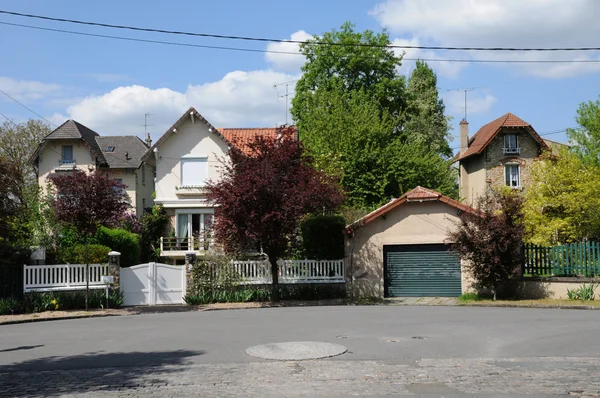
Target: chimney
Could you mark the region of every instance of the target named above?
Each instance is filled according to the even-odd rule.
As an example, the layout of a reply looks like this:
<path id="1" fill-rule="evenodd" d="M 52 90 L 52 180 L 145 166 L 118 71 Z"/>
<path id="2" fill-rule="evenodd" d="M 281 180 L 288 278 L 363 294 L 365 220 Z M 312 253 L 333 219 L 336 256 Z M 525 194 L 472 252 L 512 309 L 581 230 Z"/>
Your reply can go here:
<path id="1" fill-rule="evenodd" d="M 147 137 L 145 141 L 147 146 L 150 147 L 152 146 L 152 141 L 150 136 L 150 132 L 149 134 L 148 132 Z"/>
<path id="2" fill-rule="evenodd" d="M 464 153 L 468 148 L 469 135 L 468 130 L 468 122 L 464 119 L 459 123 L 460 139 L 460 155 L 462 156 Z"/>

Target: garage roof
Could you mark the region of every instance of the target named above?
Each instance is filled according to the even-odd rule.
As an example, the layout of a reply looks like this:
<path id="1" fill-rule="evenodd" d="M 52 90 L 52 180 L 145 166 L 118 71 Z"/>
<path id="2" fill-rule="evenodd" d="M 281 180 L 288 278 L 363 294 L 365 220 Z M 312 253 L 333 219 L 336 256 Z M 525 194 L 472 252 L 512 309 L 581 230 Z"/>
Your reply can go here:
<path id="1" fill-rule="evenodd" d="M 477 210 L 467 205 L 433 190 L 419 186 L 418 185 L 417 187 L 377 209 L 351 224 L 346 227 L 345 232 L 346 234 L 384 215 L 399 206 L 405 203 L 412 202 L 437 201 L 444 203 L 463 211 L 478 214 Z"/>

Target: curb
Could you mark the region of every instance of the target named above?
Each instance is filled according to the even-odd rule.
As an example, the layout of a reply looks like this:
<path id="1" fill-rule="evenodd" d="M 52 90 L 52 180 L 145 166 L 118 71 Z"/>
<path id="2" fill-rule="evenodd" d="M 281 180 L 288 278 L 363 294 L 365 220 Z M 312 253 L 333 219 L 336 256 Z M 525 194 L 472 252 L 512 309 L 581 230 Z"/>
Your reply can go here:
<path id="1" fill-rule="evenodd" d="M 587 306 L 583 305 L 579 306 L 575 305 L 546 305 L 524 304 L 520 305 L 514 304 L 482 304 L 467 303 L 463 304 L 458 304 L 458 306 L 467 307 L 476 307 L 495 308 L 493 307 L 502 308 L 524 308 L 547 309 L 560 309 L 583 310 L 600 310 L 600 307 L 594 306 Z"/>
<path id="2" fill-rule="evenodd" d="M 40 318 L 35 318 L 16 320 L 12 320 L 0 322 L 0 327 L 6 325 L 10 325 L 27 323 L 44 322 L 48 321 L 69 320 L 74 319 L 97 318 L 116 316 L 131 315 L 133 314 L 90 314 L 88 315 L 64 316 L 60 317 Z"/>

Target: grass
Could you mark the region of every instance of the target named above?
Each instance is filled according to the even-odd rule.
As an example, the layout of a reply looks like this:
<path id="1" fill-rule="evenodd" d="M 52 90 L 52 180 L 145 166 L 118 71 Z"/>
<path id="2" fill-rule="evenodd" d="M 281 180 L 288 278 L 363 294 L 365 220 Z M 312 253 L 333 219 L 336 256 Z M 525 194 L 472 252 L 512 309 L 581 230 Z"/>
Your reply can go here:
<path id="1" fill-rule="evenodd" d="M 587 301 L 563 299 L 524 299 L 520 300 L 516 299 L 505 299 L 493 301 L 489 298 L 479 296 L 477 293 L 466 293 L 458 297 L 458 303 L 461 305 L 484 306 L 512 306 L 535 307 L 596 307 L 600 308 L 600 300 L 593 300 Z"/>

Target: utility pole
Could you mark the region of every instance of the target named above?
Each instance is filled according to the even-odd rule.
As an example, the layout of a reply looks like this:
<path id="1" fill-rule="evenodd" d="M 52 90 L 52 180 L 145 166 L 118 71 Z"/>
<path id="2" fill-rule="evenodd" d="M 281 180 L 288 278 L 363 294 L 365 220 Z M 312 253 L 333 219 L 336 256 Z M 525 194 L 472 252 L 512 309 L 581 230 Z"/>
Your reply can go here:
<path id="1" fill-rule="evenodd" d="M 278 92 L 277 95 L 277 100 L 279 100 L 279 98 L 285 98 L 286 105 L 285 116 L 286 121 L 285 124 L 286 126 L 288 123 L 289 103 L 289 99 L 290 95 L 294 94 L 294 92 L 289 93 L 289 85 L 297 81 L 297 79 L 295 80 L 289 81 L 276 84 L 275 83 L 273 87 L 276 89 L 280 86 L 285 86 L 285 94 L 280 96 Z"/>

